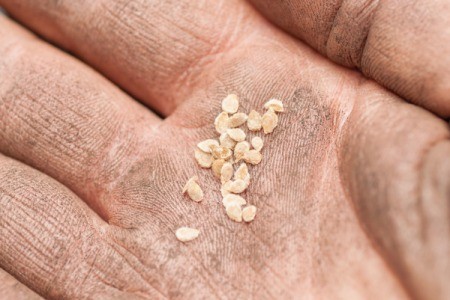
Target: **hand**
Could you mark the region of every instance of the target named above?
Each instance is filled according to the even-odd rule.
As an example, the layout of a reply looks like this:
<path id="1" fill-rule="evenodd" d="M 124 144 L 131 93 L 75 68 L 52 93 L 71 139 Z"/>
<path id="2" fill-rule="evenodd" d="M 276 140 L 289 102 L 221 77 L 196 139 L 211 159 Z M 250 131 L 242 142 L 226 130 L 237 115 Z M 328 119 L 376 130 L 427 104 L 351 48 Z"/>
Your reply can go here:
<path id="1" fill-rule="evenodd" d="M 172 298 L 176 299 L 211 298 L 401 299 L 410 296 L 421 299 L 445 299 L 449 295 L 448 173 L 449 128 L 444 121 L 424 109 L 408 103 L 357 72 L 337 66 L 262 18 L 253 7 L 241 0 L 204 2 L 188 1 L 0 1 L 1 5 L 15 18 L 77 58 L 71 56 L 35 37 L 6 18 L 0 18 L 0 151 L 5 155 L 0 158 L 0 267 L 45 298 Z M 230 92 L 240 95 L 244 112 L 260 107 L 269 97 L 281 98 L 288 108 L 274 134 L 265 137 L 264 162 L 251 170 L 254 179 L 244 197 L 260 209 L 254 222 L 248 225 L 231 222 L 225 215 L 220 202 L 220 186 L 208 170 L 199 169 L 192 156 L 196 143 L 215 134 L 212 123 L 220 108 L 220 101 Z M 200 205 L 180 195 L 183 184 L 196 173 L 207 195 Z M 201 230 L 199 239 L 185 245 L 175 239 L 174 230 L 185 224 Z M 417 94 L 413 85 L 400 95 L 434 104 L 435 98 Z M 385 77 L 400 79 L 380 83 L 390 88 L 406 79 L 385 68 Z M 280 5 L 280 15 L 272 17 L 280 24 L 287 24 L 287 11 Z M 306 29 L 296 35 L 322 38 L 326 36 Z M 437 109 L 446 105 L 443 96 L 439 105 L 425 107 L 443 116 Z M 297 17 L 288 24 L 302 21 Z M 443 60 L 442 69 L 450 64 Z"/>

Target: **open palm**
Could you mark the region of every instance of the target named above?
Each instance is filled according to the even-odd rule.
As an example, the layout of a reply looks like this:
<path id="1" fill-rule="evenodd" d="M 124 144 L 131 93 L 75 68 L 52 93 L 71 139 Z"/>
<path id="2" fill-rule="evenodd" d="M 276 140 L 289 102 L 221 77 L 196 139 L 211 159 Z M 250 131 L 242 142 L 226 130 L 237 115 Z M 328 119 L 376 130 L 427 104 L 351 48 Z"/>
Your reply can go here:
<path id="1" fill-rule="evenodd" d="M 310 1 L 229 0 L 225 1 L 64 1 L 0 0 L 0 4 L 16 19 L 73 56 L 38 38 L 5 17 L 0 18 L 0 153 L 0 230 L 0 281 L 0 292 L 10 297 L 39 297 L 24 286 L 47 298 L 138 299 L 405 299 L 445 299 L 450 297 L 449 155 L 450 149 L 448 124 L 440 118 L 450 115 L 448 56 L 448 5 L 437 3 L 422 14 L 420 4 L 403 7 L 370 1 L 365 5 L 319 1 L 313 7 Z M 220 109 L 220 101 L 229 93 L 239 94 L 243 112 L 260 107 L 271 97 L 282 99 L 287 107 L 274 134 L 265 137 L 264 162 L 251 170 L 254 179 L 244 196 L 259 209 L 254 223 L 238 225 L 227 218 L 221 205 L 220 185 L 209 171 L 199 169 L 192 155 L 196 143 L 214 135 L 213 121 Z M 205 189 L 205 199 L 200 205 L 188 200 L 180 193 L 185 181 L 196 173 Z M 174 231 L 185 224 L 202 230 L 199 239 L 184 245 L 175 238 Z M 258 13 L 258 9 L 291 34 L 284 33 Z M 361 72 L 336 65 L 324 56 L 346 66 L 358 68 Z M 427 37 L 427 43 L 415 43 L 421 37 Z"/>

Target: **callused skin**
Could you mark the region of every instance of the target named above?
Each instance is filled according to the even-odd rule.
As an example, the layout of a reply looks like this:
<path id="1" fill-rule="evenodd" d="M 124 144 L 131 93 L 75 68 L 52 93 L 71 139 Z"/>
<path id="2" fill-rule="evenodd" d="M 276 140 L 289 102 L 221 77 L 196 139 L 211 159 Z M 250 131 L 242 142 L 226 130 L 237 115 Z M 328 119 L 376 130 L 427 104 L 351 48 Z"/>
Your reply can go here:
<path id="1" fill-rule="evenodd" d="M 183 299 L 408 299 L 444 299 L 449 298 L 450 254 L 448 174 L 449 132 L 447 123 L 423 108 L 409 103 L 357 72 L 336 65 L 264 19 L 250 4 L 239 0 L 206 2 L 194 1 L 62 1 L 0 0 L 0 4 L 18 21 L 57 45 L 50 45 L 4 17 L 0 21 L 0 153 L 0 267 L 21 283 L 11 284 L 11 278 L 3 275 L 0 293 L 9 296 L 35 292 L 46 298 Z M 258 215 L 251 224 L 236 224 L 226 217 L 221 202 L 220 185 L 209 170 L 199 169 L 192 155 L 196 143 L 214 135 L 213 121 L 221 109 L 221 101 L 229 92 L 239 95 L 244 113 L 256 108 L 261 112 L 263 104 L 272 97 L 282 99 L 286 108 L 275 131 L 264 138 L 263 162 L 250 170 L 254 181 L 243 196 L 258 207 Z M 197 174 L 206 198 L 198 205 L 180 193 L 187 179 Z M 186 245 L 179 242 L 173 234 L 180 225 L 201 229 L 200 237 Z M 57 46 L 73 54 L 63 53 Z"/>

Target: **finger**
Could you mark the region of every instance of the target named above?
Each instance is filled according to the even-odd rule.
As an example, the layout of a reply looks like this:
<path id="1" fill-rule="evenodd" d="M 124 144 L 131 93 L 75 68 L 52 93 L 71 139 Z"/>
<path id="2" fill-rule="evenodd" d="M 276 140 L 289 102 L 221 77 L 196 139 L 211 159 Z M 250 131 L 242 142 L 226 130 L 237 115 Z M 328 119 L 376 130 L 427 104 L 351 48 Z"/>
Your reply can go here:
<path id="1" fill-rule="evenodd" d="M 21 299 L 38 300 L 42 299 L 41 297 L 20 282 L 2 269 L 0 269 L 0 299 Z"/>
<path id="2" fill-rule="evenodd" d="M 450 66 L 450 37 L 448 33 L 450 8 L 444 0 L 430 2 L 418 1 L 317 1 L 312 5 L 310 1 L 299 0 L 289 1 L 249 0 L 274 22 L 306 42 L 332 60 L 345 66 L 358 68 L 366 75 L 410 101 L 444 117 L 450 117 L 450 74 L 448 70 Z"/>
<path id="3" fill-rule="evenodd" d="M 123 299 L 131 297 L 139 298 L 139 295 L 148 295 L 151 299 L 160 298 L 159 293 L 140 277 L 133 267 L 133 259 L 127 254 L 117 252 L 108 239 L 108 226 L 69 190 L 43 174 L 11 159 L 0 155 L 0 267 L 9 273 L 45 298 L 60 299 L 103 298 Z"/>
<path id="4" fill-rule="evenodd" d="M 4 17 L 0 17 L 0 152 L 24 162 L 55 178 L 70 188 L 82 198 L 102 216 L 107 218 L 111 202 L 104 200 L 105 187 L 112 184 L 122 169 L 126 169 L 137 149 L 137 144 L 144 140 L 148 142 L 155 127 L 159 126 L 160 119 L 144 107 L 134 101 L 103 78 L 81 63 L 37 39 Z"/>
<path id="5" fill-rule="evenodd" d="M 248 20 L 255 13 L 246 5 L 237 0 L 209 2 L 175 1 L 96 1 L 95 5 L 84 1 L 71 2 L 35 1 L 28 0 L 16 1 L 1 0 L 0 4 L 13 16 L 56 43 L 78 55 L 126 90 L 164 115 L 169 114 L 189 93 L 201 80 L 201 75 L 212 62 L 237 44 L 238 39 L 254 31 L 254 27 Z"/>
<path id="6" fill-rule="evenodd" d="M 450 292 L 447 279 L 450 275 L 450 221 L 449 166 L 450 134 L 447 124 L 421 109 L 397 101 L 389 103 L 372 92 L 370 86 L 365 86 L 358 94 L 357 100 L 344 130 L 340 154 L 341 158 L 340 168 L 344 184 L 348 187 L 348 195 L 355 208 L 362 225 L 388 263 L 398 275 L 413 298 L 422 299 L 447 299 Z"/>

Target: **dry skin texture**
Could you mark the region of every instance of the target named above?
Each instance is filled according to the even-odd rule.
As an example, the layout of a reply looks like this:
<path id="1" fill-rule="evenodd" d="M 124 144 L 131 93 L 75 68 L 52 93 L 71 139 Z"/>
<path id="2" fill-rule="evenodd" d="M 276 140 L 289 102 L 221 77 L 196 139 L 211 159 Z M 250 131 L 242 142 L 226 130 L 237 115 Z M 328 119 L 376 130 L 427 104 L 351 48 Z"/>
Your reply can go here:
<path id="1" fill-rule="evenodd" d="M 221 185 L 222 203 L 229 218 L 236 222 L 250 222 L 254 220 L 257 210 L 256 206 L 250 205 L 243 208 L 247 203 L 246 199 L 238 195 L 244 192 L 249 187 L 251 178 L 247 164 L 256 165 L 260 164 L 263 157 L 261 153 L 264 143 L 262 137 L 254 136 L 250 143 L 246 141 L 247 135 L 243 128 L 238 128 L 246 123 L 249 131 L 257 132 L 263 129 L 264 134 L 272 133 L 278 125 L 278 118 L 277 113 L 284 112 L 284 106 L 280 100 L 272 99 L 264 104 L 265 113 L 261 116 L 255 109 L 248 114 L 239 111 L 239 99 L 237 95 L 229 94 L 222 102 L 222 111 L 215 119 L 214 123 L 216 131 L 220 134 L 219 139 L 208 139 L 198 143 L 195 152 L 195 158 L 201 168 L 211 168 L 215 177 L 220 179 Z M 203 192 L 197 182 L 199 178 L 195 176 L 189 179 L 182 193 L 186 192 L 193 201 L 200 202 L 203 198 Z M 183 227 L 176 231 L 177 238 L 181 241 L 189 241 L 198 237 L 199 231 L 191 228 Z M 234 164 L 240 163 L 239 167 L 234 171 Z"/>

